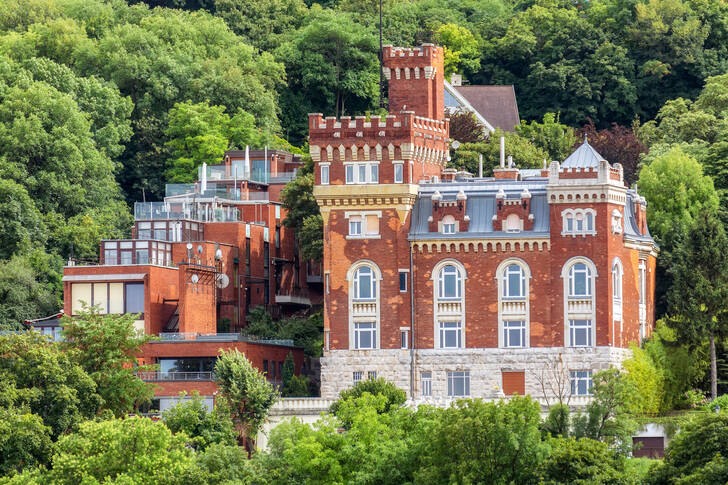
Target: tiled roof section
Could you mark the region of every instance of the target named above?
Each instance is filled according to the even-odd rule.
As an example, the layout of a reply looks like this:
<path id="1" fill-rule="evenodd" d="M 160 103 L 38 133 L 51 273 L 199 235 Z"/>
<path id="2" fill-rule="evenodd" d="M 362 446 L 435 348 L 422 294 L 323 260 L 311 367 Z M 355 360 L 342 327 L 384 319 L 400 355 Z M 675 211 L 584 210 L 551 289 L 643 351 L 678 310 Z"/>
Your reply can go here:
<path id="1" fill-rule="evenodd" d="M 534 216 L 534 230 L 524 231 L 520 235 L 534 237 L 547 237 L 550 231 L 549 208 L 546 193 L 546 179 L 539 181 L 494 181 L 482 182 L 430 184 L 420 186 L 419 196 L 413 210 L 412 223 L 409 236 L 411 240 L 432 238 L 434 236 L 445 239 L 472 238 L 513 238 L 514 234 L 493 230 L 492 218 L 496 213 L 496 195 L 500 189 L 504 190 L 507 199 L 519 200 L 524 189 L 527 188 L 531 195 L 531 212 Z M 433 213 L 431 196 L 436 190 L 441 193 L 443 201 L 455 200 L 458 192 L 462 190 L 467 196 L 466 214 L 470 217 L 470 223 L 467 231 L 452 235 L 447 235 L 430 232 L 428 219 Z"/>
<path id="2" fill-rule="evenodd" d="M 477 111 L 493 126 L 509 132 L 514 131 L 514 127 L 520 123 L 517 102 L 513 85 L 471 85 L 469 86 L 458 86 L 454 88 L 470 103 L 470 105 Z"/>
<path id="3" fill-rule="evenodd" d="M 578 168 L 598 168 L 599 162 L 605 160 L 588 142 L 585 136 L 583 144 L 578 147 L 571 155 L 565 159 L 561 166 L 563 167 Z"/>

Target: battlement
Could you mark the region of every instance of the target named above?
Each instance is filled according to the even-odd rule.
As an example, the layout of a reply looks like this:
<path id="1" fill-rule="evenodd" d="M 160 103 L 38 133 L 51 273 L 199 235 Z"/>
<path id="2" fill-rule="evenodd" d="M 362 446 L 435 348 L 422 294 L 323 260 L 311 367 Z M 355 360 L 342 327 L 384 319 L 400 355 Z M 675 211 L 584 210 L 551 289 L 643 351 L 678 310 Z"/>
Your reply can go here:
<path id="1" fill-rule="evenodd" d="M 621 164 L 610 165 L 606 160 L 601 160 L 597 166 L 579 167 L 562 167 L 558 161 L 552 162 L 549 168 L 549 184 L 606 184 L 616 186 L 624 187 L 623 168 Z"/>

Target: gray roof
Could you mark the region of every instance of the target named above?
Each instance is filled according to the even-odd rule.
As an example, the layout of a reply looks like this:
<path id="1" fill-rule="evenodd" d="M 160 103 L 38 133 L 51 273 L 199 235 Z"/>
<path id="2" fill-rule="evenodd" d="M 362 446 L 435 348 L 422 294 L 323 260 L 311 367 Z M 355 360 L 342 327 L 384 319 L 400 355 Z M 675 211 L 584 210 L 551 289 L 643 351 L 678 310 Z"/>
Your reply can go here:
<path id="1" fill-rule="evenodd" d="M 453 183 L 429 184 L 420 186 L 419 196 L 413 210 L 409 239 L 428 239 L 434 235 L 429 230 L 428 218 L 433 214 L 431 196 L 436 190 L 441 193 L 443 201 L 453 201 L 460 190 L 464 191 L 467 196 L 466 215 L 470 216 L 470 223 L 467 231 L 451 235 L 437 234 L 437 239 L 484 238 L 512 238 L 513 234 L 493 230 L 492 219 L 496 212 L 496 195 L 501 188 L 509 199 L 520 200 L 522 191 L 527 187 L 531 195 L 531 212 L 534 216 L 534 228 L 529 231 L 521 231 L 521 235 L 527 237 L 548 237 L 550 229 L 549 207 L 546 194 L 546 178 L 539 181 L 488 181 L 484 183 L 470 182 L 465 184 Z"/>
<path id="2" fill-rule="evenodd" d="M 583 144 L 578 147 L 571 155 L 565 159 L 561 166 L 571 168 L 598 168 L 600 162 L 605 160 L 588 142 L 585 136 Z"/>
<path id="3" fill-rule="evenodd" d="M 625 206 L 624 234 L 625 238 L 634 240 L 654 243 L 653 239 L 649 232 L 649 228 L 648 227 L 645 234 L 641 234 L 636 221 L 634 209 L 634 201 L 637 194 L 634 190 L 630 189 L 627 193 L 627 202 Z"/>
<path id="4" fill-rule="evenodd" d="M 465 86 L 450 86 L 450 90 L 455 91 L 457 96 L 445 89 L 445 106 L 460 106 L 477 113 L 486 120 L 491 127 L 498 128 L 508 132 L 513 132 L 516 125 L 520 125 L 520 120 L 514 87 L 513 85 L 469 85 Z"/>

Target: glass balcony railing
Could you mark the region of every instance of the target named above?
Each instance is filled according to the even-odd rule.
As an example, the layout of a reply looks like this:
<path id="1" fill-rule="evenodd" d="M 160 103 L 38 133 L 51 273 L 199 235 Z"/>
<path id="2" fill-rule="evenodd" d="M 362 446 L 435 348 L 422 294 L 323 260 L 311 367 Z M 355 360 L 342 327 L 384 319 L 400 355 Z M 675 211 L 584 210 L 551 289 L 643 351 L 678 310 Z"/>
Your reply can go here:
<path id="1" fill-rule="evenodd" d="M 240 220 L 240 212 L 238 208 L 228 206 L 222 207 L 213 207 L 209 202 L 201 203 L 188 200 L 173 202 L 139 202 L 135 203 L 135 220 L 187 220 L 205 222 L 232 222 Z"/>
<path id="2" fill-rule="evenodd" d="M 252 169 L 248 170 L 242 161 L 235 161 L 230 165 L 207 165 L 207 177 L 208 187 L 216 181 L 229 180 L 248 180 L 253 182 L 266 183 L 287 183 L 296 177 L 296 172 L 285 172 L 273 174 L 272 172 L 267 171 L 263 160 L 251 160 Z M 201 165 L 198 169 L 198 180 L 202 179 L 202 169 Z"/>

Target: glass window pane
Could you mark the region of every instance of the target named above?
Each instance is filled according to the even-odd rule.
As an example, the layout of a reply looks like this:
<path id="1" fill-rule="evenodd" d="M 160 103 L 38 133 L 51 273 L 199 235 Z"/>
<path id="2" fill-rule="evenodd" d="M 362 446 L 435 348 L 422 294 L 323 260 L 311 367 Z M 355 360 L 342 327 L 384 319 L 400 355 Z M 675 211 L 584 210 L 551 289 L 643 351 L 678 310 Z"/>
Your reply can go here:
<path id="1" fill-rule="evenodd" d="M 444 297 L 448 298 L 452 298 L 456 297 L 456 280 L 455 275 L 451 274 L 446 274 L 444 278 L 445 284 L 445 292 Z"/>
<path id="2" fill-rule="evenodd" d="M 125 286 L 125 309 L 126 313 L 144 313 L 144 283 L 127 283 Z"/>
<path id="3" fill-rule="evenodd" d="M 366 181 L 366 165 L 359 165 L 358 168 L 358 183 L 365 183 Z"/>
<path id="4" fill-rule="evenodd" d="M 397 183 L 401 183 L 403 180 L 403 165 L 401 164 L 398 164 L 394 165 L 394 182 Z"/>
<path id="5" fill-rule="evenodd" d="M 371 165 L 370 170 L 371 168 L 370 174 L 371 172 L 371 177 L 370 181 L 373 182 L 378 182 L 378 165 Z"/>
<path id="6" fill-rule="evenodd" d="M 346 183 L 354 183 L 354 167 L 351 165 L 347 165 L 346 168 Z"/>

